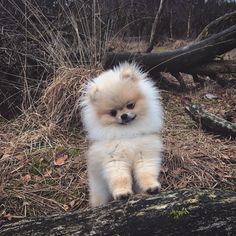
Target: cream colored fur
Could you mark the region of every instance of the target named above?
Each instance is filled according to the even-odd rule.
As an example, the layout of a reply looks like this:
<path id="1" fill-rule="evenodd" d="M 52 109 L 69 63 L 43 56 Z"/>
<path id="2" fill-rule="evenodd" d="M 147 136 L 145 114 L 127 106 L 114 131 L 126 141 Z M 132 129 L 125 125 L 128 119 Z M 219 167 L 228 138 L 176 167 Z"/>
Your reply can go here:
<path id="1" fill-rule="evenodd" d="M 132 64 L 124 63 L 112 70 L 108 70 L 96 78 L 89 82 L 85 89 L 85 93 L 81 101 L 82 109 L 82 120 L 91 142 L 88 153 L 88 171 L 90 194 L 90 203 L 92 207 L 102 205 L 113 199 L 120 199 L 137 192 L 146 192 L 153 193 L 161 187 L 158 178 L 160 170 L 161 160 L 162 141 L 159 135 L 163 124 L 163 115 L 158 93 L 151 80 L 136 65 Z M 122 114 L 126 113 L 133 120 L 124 124 L 120 124 Z M 131 102 L 136 105 L 131 110 L 127 105 Z M 111 110 L 116 110 L 116 116 L 111 115 Z"/>

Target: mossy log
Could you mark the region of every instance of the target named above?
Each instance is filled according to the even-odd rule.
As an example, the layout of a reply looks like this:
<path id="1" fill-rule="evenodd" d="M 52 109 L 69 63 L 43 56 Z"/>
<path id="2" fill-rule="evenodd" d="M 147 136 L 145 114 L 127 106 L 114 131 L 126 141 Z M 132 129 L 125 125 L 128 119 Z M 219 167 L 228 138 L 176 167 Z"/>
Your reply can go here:
<path id="1" fill-rule="evenodd" d="M 236 137 L 236 123 L 233 123 L 213 114 L 205 110 L 199 105 L 191 103 L 188 103 L 185 107 L 185 108 L 188 113 L 192 118 L 195 121 L 204 129 L 213 133 L 223 136 L 230 136 L 234 138 Z"/>
<path id="2" fill-rule="evenodd" d="M 138 195 L 127 201 L 115 201 L 103 207 L 75 212 L 68 214 L 26 219 L 18 222 L 5 224 L 0 229 L 0 236 L 11 235 L 69 235 L 158 235 L 235 235 L 236 229 L 236 192 L 226 192 L 218 190 L 205 190 L 183 189 L 170 192 L 164 192 L 157 195 L 149 196 L 144 196 Z"/>

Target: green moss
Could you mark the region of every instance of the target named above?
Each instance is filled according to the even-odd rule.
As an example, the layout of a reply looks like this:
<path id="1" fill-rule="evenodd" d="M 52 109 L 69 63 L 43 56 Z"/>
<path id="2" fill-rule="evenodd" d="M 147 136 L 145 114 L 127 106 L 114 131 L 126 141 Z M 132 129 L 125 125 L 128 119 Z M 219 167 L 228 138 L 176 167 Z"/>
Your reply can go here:
<path id="1" fill-rule="evenodd" d="M 67 149 L 63 146 L 57 146 L 55 150 L 55 152 L 59 153 L 63 153 L 67 151 Z"/>
<path id="2" fill-rule="evenodd" d="M 30 173 L 36 175 L 42 175 L 45 171 L 50 165 L 50 161 L 46 159 L 48 158 L 46 157 L 42 154 L 43 155 L 36 155 L 31 157 L 32 165 L 31 163 Z M 45 157 L 42 157 L 43 156 Z"/>
<path id="3" fill-rule="evenodd" d="M 75 157 L 79 155 L 79 149 L 75 148 L 69 148 L 68 151 L 69 156 L 71 157 Z"/>
<path id="4" fill-rule="evenodd" d="M 57 148 L 56 146 L 55 152 L 57 153 L 61 153 L 68 154 L 68 156 L 73 157 L 75 157 L 79 155 L 79 149 L 78 149 L 74 147 L 70 147 L 58 146 Z"/>
<path id="5" fill-rule="evenodd" d="M 170 213 L 170 217 L 171 215 L 174 219 L 178 219 L 177 220 L 186 215 L 189 215 L 189 211 L 185 208 L 184 207 L 179 210 L 172 210 Z"/>
<path id="6" fill-rule="evenodd" d="M 43 184 L 47 186 L 49 185 L 50 186 L 54 185 L 55 183 L 56 185 L 56 181 L 54 179 L 48 178 L 47 179 L 43 179 Z"/>
<path id="7" fill-rule="evenodd" d="M 167 48 L 163 47 L 156 47 L 158 48 L 154 48 L 153 52 L 158 53 L 164 52 L 168 50 Z"/>
<path id="8" fill-rule="evenodd" d="M 31 174 L 36 175 L 42 175 L 42 173 L 37 167 L 33 166 L 31 166 L 30 170 L 29 170 Z"/>

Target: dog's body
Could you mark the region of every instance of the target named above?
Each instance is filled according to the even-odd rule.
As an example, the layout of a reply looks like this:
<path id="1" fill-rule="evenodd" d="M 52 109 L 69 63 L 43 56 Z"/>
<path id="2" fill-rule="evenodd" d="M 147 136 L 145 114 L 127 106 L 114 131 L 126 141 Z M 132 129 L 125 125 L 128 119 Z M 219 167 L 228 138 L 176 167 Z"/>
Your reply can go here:
<path id="1" fill-rule="evenodd" d="M 163 119 L 162 109 L 159 101 L 158 92 L 144 72 L 143 74 L 136 65 L 126 63 L 114 69 L 105 72 L 88 84 L 85 95 L 82 102 L 82 119 L 88 134 L 91 144 L 88 153 L 88 170 L 90 193 L 90 203 L 92 207 L 105 204 L 113 198 L 118 199 L 124 198 L 130 195 L 134 192 L 141 192 L 156 193 L 160 188 L 160 184 L 158 178 L 160 172 L 162 143 L 159 134 L 162 127 Z"/>

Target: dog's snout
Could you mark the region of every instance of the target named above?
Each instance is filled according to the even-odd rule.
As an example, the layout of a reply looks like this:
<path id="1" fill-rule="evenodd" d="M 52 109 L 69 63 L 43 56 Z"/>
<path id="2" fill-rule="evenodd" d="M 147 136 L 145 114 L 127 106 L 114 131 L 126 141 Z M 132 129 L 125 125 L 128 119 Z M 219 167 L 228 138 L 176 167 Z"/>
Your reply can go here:
<path id="1" fill-rule="evenodd" d="M 121 115 L 121 119 L 124 121 L 126 121 L 128 119 L 128 115 L 125 113 Z"/>
<path id="2" fill-rule="evenodd" d="M 131 113 L 124 113 L 118 117 L 117 120 L 119 124 L 127 124 L 134 120 L 136 117 L 136 115 Z"/>

